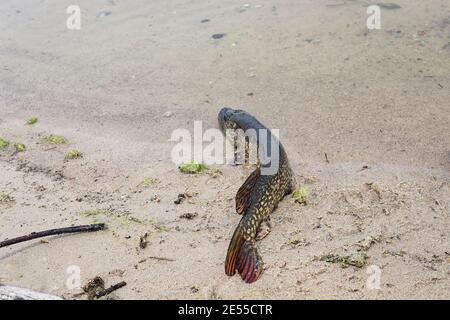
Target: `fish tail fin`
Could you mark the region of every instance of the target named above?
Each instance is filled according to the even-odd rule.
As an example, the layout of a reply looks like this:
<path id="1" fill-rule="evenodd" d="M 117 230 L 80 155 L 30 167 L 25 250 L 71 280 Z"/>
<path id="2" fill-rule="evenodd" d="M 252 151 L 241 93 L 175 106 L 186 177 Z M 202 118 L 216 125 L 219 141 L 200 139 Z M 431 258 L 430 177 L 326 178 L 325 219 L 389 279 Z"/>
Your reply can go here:
<path id="1" fill-rule="evenodd" d="M 243 225 L 239 224 L 234 233 L 228 249 L 225 265 L 225 271 L 227 275 L 232 276 L 238 271 L 242 279 L 247 283 L 251 283 L 257 280 L 260 276 L 263 270 L 263 263 L 255 245 L 255 240 L 245 240 Z"/>

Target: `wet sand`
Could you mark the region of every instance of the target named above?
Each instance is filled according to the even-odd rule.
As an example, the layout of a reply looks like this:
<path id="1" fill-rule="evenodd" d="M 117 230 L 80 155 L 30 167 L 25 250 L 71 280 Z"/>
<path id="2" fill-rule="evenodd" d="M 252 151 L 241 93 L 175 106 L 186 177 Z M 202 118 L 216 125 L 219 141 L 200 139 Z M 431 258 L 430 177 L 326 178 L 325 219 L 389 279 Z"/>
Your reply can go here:
<path id="1" fill-rule="evenodd" d="M 23 142 L 28 150 L 15 154 L 12 146 L 0 152 L 0 191 L 15 200 L 0 202 L 0 240 L 45 229 L 97 222 L 107 222 L 108 231 L 50 238 L 48 244 L 35 241 L 0 249 L 0 282 L 72 298 L 78 291 L 66 287 L 68 266 L 80 266 L 82 285 L 98 274 L 110 285 L 123 280 L 129 284 L 114 294 L 120 299 L 256 299 L 260 298 L 325 299 L 450 298 L 450 104 L 450 3 L 444 0 L 420 1 L 395 0 L 402 8 L 381 10 L 381 30 L 367 29 L 365 1 L 199 1 L 79 1 L 82 12 L 81 30 L 66 29 L 68 1 L 2 1 L 0 7 L 0 137 L 14 143 Z M 251 171 L 249 167 L 215 166 L 223 173 L 215 178 L 207 174 L 183 175 L 171 160 L 171 131 L 181 127 L 192 131 L 194 121 L 203 121 L 204 130 L 218 127 L 217 114 L 222 106 L 245 108 L 272 129 L 277 127 L 300 185 L 310 188 L 309 204 L 303 207 L 287 196 L 272 216 L 272 233 L 258 244 L 267 269 L 256 284 L 245 285 L 238 276 L 227 278 L 223 266 L 229 239 L 240 218 L 234 211 L 234 194 Z M 368 255 L 364 266 L 358 267 L 323 261 L 329 255 L 351 256 L 359 252 Z M 370 265 L 380 269 L 380 290 L 366 287 Z M 68 139 L 69 145 L 50 146 L 41 142 L 45 134 L 58 134 Z M 65 154 L 74 148 L 84 153 L 83 159 L 64 161 Z M 177 195 L 189 191 L 193 196 L 176 206 Z M 147 248 L 139 249 L 139 238 L 148 232 Z M 34 126 L 23 125 L 31 115 L 40 119 Z M 140 183 L 148 177 L 158 182 L 146 188 Z M 180 218 L 185 213 L 197 213 L 192 220 Z M 224 37 L 214 40 L 211 35 L 225 33 Z M 148 257 L 165 257 L 169 261 Z"/>

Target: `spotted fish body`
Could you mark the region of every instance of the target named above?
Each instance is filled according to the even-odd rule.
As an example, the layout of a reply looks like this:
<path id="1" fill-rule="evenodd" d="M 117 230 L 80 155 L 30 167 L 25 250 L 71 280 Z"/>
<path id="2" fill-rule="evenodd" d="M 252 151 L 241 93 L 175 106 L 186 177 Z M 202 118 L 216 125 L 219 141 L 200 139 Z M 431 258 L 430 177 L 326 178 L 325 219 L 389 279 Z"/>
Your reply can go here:
<path id="1" fill-rule="evenodd" d="M 274 174 L 266 175 L 261 174 L 261 168 L 270 164 L 260 164 L 256 170 L 249 176 L 237 193 L 236 198 L 236 206 L 237 212 L 243 215 L 234 233 L 229 245 L 225 266 L 226 275 L 233 276 L 237 271 L 245 282 L 251 283 L 257 280 L 263 271 L 263 263 L 256 247 L 256 238 L 258 230 L 262 222 L 268 218 L 271 213 L 275 210 L 278 204 L 287 194 L 291 193 L 295 182 L 292 171 L 289 165 L 286 153 L 281 143 L 278 143 L 279 148 L 274 151 L 278 153 L 279 164 L 278 169 Z M 257 130 L 262 129 L 268 130 L 267 140 L 271 139 L 271 133 L 267 128 L 252 116 L 244 111 L 227 108 L 223 108 L 219 114 L 219 123 L 223 130 L 228 129 L 240 129 L 244 130 L 253 129 Z"/>

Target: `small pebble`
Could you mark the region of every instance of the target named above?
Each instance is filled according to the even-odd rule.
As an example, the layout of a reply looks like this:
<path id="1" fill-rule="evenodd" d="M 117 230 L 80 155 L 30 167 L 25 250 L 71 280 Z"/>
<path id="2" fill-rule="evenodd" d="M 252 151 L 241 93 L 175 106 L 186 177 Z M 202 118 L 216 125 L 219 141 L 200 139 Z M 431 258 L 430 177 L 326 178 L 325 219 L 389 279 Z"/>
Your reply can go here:
<path id="1" fill-rule="evenodd" d="M 212 37 L 214 39 L 220 39 L 222 38 L 227 34 L 223 33 L 216 33 L 218 34 L 213 34 Z"/>
<path id="2" fill-rule="evenodd" d="M 193 219 L 199 214 L 196 213 L 187 213 L 183 214 L 179 217 L 182 219 L 192 220 Z"/>
<path id="3" fill-rule="evenodd" d="M 178 205 L 179 204 L 186 198 L 185 194 L 180 194 L 179 193 L 178 198 L 173 202 Z"/>
<path id="4" fill-rule="evenodd" d="M 250 4 L 245 4 L 243 5 L 239 8 L 236 10 L 240 13 L 245 12 L 250 6 Z"/>
<path id="5" fill-rule="evenodd" d="M 112 12 L 108 11 L 102 11 L 98 13 L 97 12 L 97 17 L 102 18 L 108 16 L 112 14 Z"/>

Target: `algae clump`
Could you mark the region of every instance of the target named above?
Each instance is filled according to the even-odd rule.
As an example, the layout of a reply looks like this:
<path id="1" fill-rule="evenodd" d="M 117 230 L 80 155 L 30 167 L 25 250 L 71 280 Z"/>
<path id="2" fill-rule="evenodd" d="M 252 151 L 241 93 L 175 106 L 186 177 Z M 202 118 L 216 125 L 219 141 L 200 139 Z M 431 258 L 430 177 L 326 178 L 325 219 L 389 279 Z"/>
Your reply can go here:
<path id="1" fill-rule="evenodd" d="M 340 263 L 342 268 L 345 268 L 349 266 L 354 266 L 358 268 L 361 268 L 366 265 L 368 257 L 366 253 L 362 252 L 357 252 L 347 256 L 341 256 L 333 254 L 328 254 L 321 257 L 320 258 L 321 261 L 325 261 L 331 263 Z"/>
<path id="2" fill-rule="evenodd" d="M 76 150 L 72 150 L 68 152 L 65 157 L 65 160 L 70 160 L 83 158 L 83 154 L 80 151 Z"/>
<path id="3" fill-rule="evenodd" d="M 0 150 L 5 149 L 9 146 L 10 143 L 8 143 L 10 142 L 1 138 L 0 139 Z"/>
<path id="4" fill-rule="evenodd" d="M 50 134 L 45 136 L 40 140 L 45 143 L 58 145 L 63 144 L 67 144 L 68 142 L 69 141 L 65 138 L 64 137 L 52 134 Z"/>
<path id="5" fill-rule="evenodd" d="M 209 169 L 208 168 L 206 165 L 199 163 L 196 161 L 192 161 L 192 162 L 185 164 L 179 166 L 179 170 L 183 173 L 188 174 L 195 174 L 203 172 Z"/>
<path id="6" fill-rule="evenodd" d="M 149 187 L 160 182 L 159 181 L 158 179 L 149 178 L 145 178 L 141 183 L 140 185 L 145 188 Z"/>
<path id="7" fill-rule="evenodd" d="M 33 125 L 38 122 L 38 118 L 34 116 L 30 117 L 28 120 L 27 118 L 26 125 Z"/>
<path id="8" fill-rule="evenodd" d="M 305 205 L 307 205 L 308 201 L 308 197 L 310 192 L 308 188 L 304 187 L 300 187 L 293 192 L 292 196 L 295 200 L 295 202 Z"/>
<path id="9" fill-rule="evenodd" d="M 0 193 L 0 204 L 6 204 L 15 202 L 14 196 L 13 198 L 11 195 L 1 192 L 3 193 Z"/>
<path id="10" fill-rule="evenodd" d="M 16 152 L 24 152 L 26 150 L 26 146 L 22 143 L 15 143 L 14 145 Z"/>
<path id="11" fill-rule="evenodd" d="M 98 209 L 94 210 L 87 210 L 82 213 L 84 215 L 88 217 L 96 216 L 105 214 L 106 213 L 102 210 Z"/>

